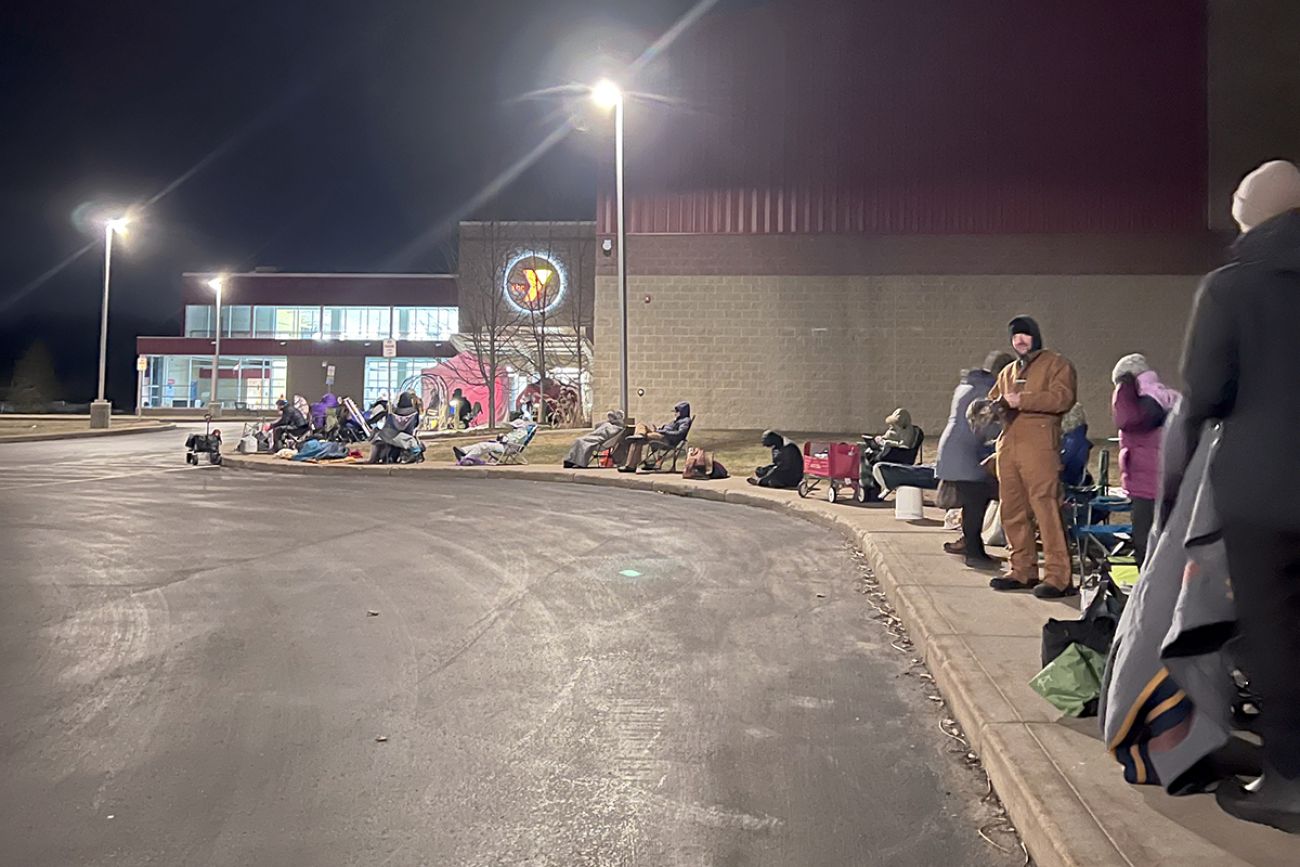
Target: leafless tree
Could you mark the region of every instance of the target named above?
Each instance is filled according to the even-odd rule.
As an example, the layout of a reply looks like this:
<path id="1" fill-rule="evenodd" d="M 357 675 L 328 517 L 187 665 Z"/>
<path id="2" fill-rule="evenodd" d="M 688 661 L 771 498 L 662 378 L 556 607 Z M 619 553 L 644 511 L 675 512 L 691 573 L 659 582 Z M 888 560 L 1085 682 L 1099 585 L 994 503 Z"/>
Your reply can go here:
<path id="1" fill-rule="evenodd" d="M 577 418 L 571 421 L 580 424 L 589 423 L 589 418 L 586 409 L 586 397 L 582 386 L 585 363 L 583 347 L 590 318 L 587 309 L 591 300 L 586 290 L 587 266 L 588 254 L 594 254 L 595 239 L 584 236 L 573 244 L 569 303 L 566 318 L 573 331 L 576 343 L 576 365 L 577 373 L 575 387 L 577 396 L 576 407 Z M 591 266 L 594 271 L 594 258 Z"/>
<path id="2" fill-rule="evenodd" d="M 508 267 L 513 246 L 506 227 L 494 220 L 481 224 L 481 233 L 470 241 L 470 250 L 460 250 L 462 290 L 462 307 L 468 319 L 468 328 L 464 330 L 472 346 L 481 383 L 487 389 L 489 428 L 496 428 L 499 408 L 496 404 L 496 384 L 509 359 L 507 348 L 512 344 L 528 318 L 508 297 L 506 284 Z"/>

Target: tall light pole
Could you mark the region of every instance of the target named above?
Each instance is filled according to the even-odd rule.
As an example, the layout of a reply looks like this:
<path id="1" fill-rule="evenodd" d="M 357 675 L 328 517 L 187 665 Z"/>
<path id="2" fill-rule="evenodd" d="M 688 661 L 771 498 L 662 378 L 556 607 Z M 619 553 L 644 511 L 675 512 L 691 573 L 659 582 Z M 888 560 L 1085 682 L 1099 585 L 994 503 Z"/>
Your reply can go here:
<path id="1" fill-rule="evenodd" d="M 106 401 L 105 394 L 108 321 L 111 278 L 111 261 L 114 235 L 124 233 L 128 222 L 126 215 L 106 220 L 105 226 L 103 289 L 99 354 L 97 400 L 91 405 L 90 428 L 108 428 L 111 420 L 111 404 Z"/>
<path id="2" fill-rule="evenodd" d="M 215 341 L 211 377 L 211 387 L 207 410 L 209 414 L 213 414 L 214 410 L 219 414 L 219 405 L 217 401 L 218 376 L 220 353 L 220 340 L 222 292 L 224 287 L 225 277 L 219 276 L 208 280 L 208 286 L 215 291 L 215 308 L 214 325 Z"/>
<path id="3" fill-rule="evenodd" d="M 615 124 L 615 150 L 618 290 L 620 321 L 620 351 L 621 361 L 620 406 L 626 418 L 629 413 L 629 372 L 628 317 L 624 176 L 624 94 L 614 82 L 606 79 L 599 82 L 591 88 L 591 97 L 596 104 L 606 109 L 613 108 Z"/>

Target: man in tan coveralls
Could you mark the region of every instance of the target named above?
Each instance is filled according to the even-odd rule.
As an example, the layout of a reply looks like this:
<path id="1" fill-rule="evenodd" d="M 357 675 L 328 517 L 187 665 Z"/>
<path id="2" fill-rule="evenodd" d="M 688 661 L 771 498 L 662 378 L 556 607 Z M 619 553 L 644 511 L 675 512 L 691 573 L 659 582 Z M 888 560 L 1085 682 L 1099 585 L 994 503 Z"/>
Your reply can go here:
<path id="1" fill-rule="evenodd" d="M 1005 427 L 998 441 L 996 457 L 1001 506 L 1001 518 L 1010 551 L 1010 574 L 992 579 L 990 585 L 996 590 L 1032 589 L 1039 598 L 1060 598 L 1077 594 L 1071 579 L 1071 565 L 1061 513 L 1060 471 L 1061 423 L 1063 415 L 1076 403 L 1077 380 L 1074 366 L 1060 354 L 1044 349 L 1039 326 L 1031 317 L 1020 315 L 1010 322 L 1011 343 L 1018 359 L 1000 372 L 988 398 L 1001 402 L 1007 409 Z M 1045 563 L 1044 583 L 1039 583 L 1034 523 L 1042 537 Z"/>

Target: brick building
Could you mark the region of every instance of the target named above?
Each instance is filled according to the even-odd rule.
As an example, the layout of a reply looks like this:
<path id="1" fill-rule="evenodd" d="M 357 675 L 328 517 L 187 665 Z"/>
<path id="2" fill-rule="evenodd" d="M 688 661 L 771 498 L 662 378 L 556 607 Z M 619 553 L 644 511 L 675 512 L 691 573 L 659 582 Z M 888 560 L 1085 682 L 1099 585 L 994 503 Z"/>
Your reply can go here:
<path id="1" fill-rule="evenodd" d="M 673 94 L 670 103 L 630 101 L 627 112 L 628 257 L 631 411 L 638 417 L 661 417 L 677 399 L 690 399 L 704 425 L 874 431 L 894 406 L 906 406 L 932 432 L 942 427 L 957 374 L 1007 342 L 1005 323 L 1021 311 L 1038 317 L 1049 345 L 1076 361 L 1082 401 L 1097 432 L 1109 430 L 1109 371 L 1119 355 L 1142 350 L 1172 381 L 1190 302 L 1199 277 L 1221 257 L 1230 184 L 1261 158 L 1300 150 L 1293 110 L 1253 114 L 1232 99 L 1254 82 L 1234 58 L 1254 50 L 1238 37 L 1300 20 L 1278 2 L 1263 3 L 1271 17 L 1220 2 L 1048 4 L 1020 2 L 898 4 L 860 0 L 771 0 L 710 16 L 674 46 L 662 67 L 671 72 L 644 87 Z M 594 324 L 601 336 L 618 334 L 614 259 L 600 258 Z M 597 408 L 617 403 L 619 362 L 617 339 L 597 340 Z M 606 172 L 598 202 L 597 235 L 609 239 L 615 231 L 612 179 Z M 1295 40 L 1264 39 L 1277 60 L 1295 59 Z M 1275 87 L 1243 101 L 1258 109 Z"/>
<path id="2" fill-rule="evenodd" d="M 585 393 L 590 376 L 595 242 L 593 222 L 465 223 L 461 225 L 458 274 L 285 273 L 270 269 L 222 275 L 221 338 L 216 400 L 226 409 L 267 410 L 280 398 L 299 393 L 313 400 L 327 390 L 368 403 L 402 388 L 442 392 L 454 387 L 486 393 L 488 381 L 499 380 L 502 403 L 496 408 L 501 419 L 544 366 L 548 378 Z M 216 344 L 214 273 L 182 274 L 182 333 L 172 336 L 140 336 L 136 347 L 142 361 L 139 400 L 144 411 L 161 412 L 208 407 L 211 399 L 212 362 Z M 475 358 L 491 350 L 498 362 L 487 374 Z M 395 358 L 384 357 L 384 343 L 394 341 Z"/>

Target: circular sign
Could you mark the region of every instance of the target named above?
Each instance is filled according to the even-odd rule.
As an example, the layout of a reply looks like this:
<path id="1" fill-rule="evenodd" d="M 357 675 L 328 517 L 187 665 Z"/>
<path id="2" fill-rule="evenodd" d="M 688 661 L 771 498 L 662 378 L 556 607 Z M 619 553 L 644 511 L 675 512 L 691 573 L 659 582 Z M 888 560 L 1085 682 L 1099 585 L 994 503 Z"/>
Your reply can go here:
<path id="1" fill-rule="evenodd" d="M 567 276 L 562 265 L 554 256 L 533 251 L 523 251 L 513 256 L 506 265 L 503 290 L 506 297 L 515 308 L 525 313 L 540 314 L 553 310 L 562 298 L 567 280 Z"/>

